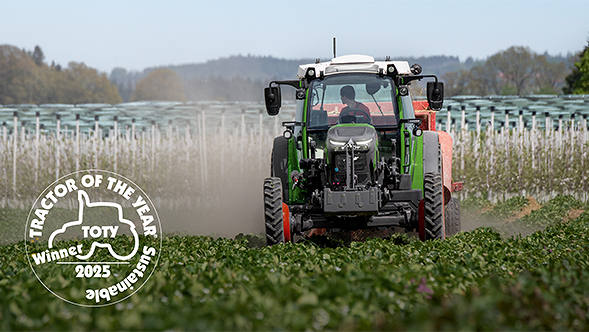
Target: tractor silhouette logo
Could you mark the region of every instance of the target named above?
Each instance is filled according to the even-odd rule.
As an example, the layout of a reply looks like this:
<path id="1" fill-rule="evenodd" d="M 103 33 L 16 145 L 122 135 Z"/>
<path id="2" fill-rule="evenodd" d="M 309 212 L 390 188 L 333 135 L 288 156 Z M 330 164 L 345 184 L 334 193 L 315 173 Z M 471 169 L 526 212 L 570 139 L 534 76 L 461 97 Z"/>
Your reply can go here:
<path id="1" fill-rule="evenodd" d="M 134 257 L 139 248 L 139 237 L 135 226 L 133 222 L 124 218 L 123 213 L 123 209 L 121 205 L 113 202 L 91 202 L 87 193 L 82 190 L 78 190 L 78 219 L 64 224 L 61 228 L 54 231 L 50 236 L 48 242 L 49 248 L 53 248 L 54 242 L 67 231 L 69 235 L 72 230 L 85 238 L 91 238 L 95 240 L 87 252 L 76 255 L 77 259 L 86 260 L 92 257 L 97 248 L 105 248 L 117 260 L 125 261 Z M 114 208 L 116 212 L 118 220 L 113 220 L 115 225 L 93 225 L 85 215 L 88 209 L 100 207 Z M 132 235 L 134 241 L 133 250 L 129 253 L 124 253 L 115 251 L 110 243 L 106 243 L 102 239 L 115 238 L 117 233 L 121 233 L 124 231 Z"/>

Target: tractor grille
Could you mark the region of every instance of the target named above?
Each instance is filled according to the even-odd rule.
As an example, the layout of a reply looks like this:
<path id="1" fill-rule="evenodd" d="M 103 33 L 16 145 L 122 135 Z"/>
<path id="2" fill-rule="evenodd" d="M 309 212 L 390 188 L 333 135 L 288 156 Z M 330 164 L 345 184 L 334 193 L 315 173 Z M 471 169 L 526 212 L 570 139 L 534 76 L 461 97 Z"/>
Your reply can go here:
<path id="1" fill-rule="evenodd" d="M 354 163 L 355 173 L 357 177 L 357 184 L 364 185 L 368 183 L 370 179 L 370 170 L 368 166 L 367 158 L 367 154 L 363 153 L 356 153 Z M 335 169 L 334 178 L 335 182 L 345 186 L 346 182 L 346 153 L 335 154 Z"/>

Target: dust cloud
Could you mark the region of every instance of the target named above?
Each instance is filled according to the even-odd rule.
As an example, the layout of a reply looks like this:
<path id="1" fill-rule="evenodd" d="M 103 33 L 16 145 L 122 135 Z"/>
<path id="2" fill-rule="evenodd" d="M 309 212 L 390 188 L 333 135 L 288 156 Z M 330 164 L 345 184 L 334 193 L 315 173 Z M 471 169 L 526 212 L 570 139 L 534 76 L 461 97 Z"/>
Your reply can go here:
<path id="1" fill-rule="evenodd" d="M 200 235 L 231 238 L 241 233 L 246 234 L 262 234 L 264 230 L 263 203 L 263 184 L 264 178 L 270 176 L 270 145 L 266 147 L 257 147 L 265 149 L 263 153 L 246 156 L 236 154 L 233 158 L 227 158 L 225 170 L 221 170 L 217 160 L 213 160 L 208 163 L 205 186 L 199 178 L 203 175 L 196 172 L 175 173 L 173 177 L 184 177 L 195 184 L 192 193 L 173 202 L 165 198 L 154 200 L 160 219 L 164 233 L 168 235 Z M 261 156 L 262 160 L 257 160 Z"/>

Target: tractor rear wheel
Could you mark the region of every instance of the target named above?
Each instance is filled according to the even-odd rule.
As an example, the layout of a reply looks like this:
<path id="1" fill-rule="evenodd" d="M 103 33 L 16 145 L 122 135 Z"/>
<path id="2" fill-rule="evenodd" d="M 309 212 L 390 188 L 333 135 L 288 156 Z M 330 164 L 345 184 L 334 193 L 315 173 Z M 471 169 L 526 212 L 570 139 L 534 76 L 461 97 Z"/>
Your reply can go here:
<path id="1" fill-rule="evenodd" d="M 438 239 L 445 239 L 444 215 L 443 213 L 444 205 L 442 178 L 441 173 L 435 172 L 427 172 L 424 177 L 424 228 L 425 240 Z"/>
<path id="2" fill-rule="evenodd" d="M 264 179 L 264 203 L 265 225 L 267 245 L 272 245 L 285 242 L 283 214 L 282 185 L 281 179 L 277 177 L 273 177 Z"/>
<path id="3" fill-rule="evenodd" d="M 453 236 L 461 231 L 461 223 L 460 204 L 458 200 L 453 196 L 445 207 L 445 215 L 446 237 Z"/>

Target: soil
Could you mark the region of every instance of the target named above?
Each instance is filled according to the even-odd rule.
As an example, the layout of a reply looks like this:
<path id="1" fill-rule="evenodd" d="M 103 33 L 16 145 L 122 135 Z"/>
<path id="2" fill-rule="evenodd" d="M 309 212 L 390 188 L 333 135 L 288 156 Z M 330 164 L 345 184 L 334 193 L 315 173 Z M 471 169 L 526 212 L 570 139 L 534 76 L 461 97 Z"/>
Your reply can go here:
<path id="1" fill-rule="evenodd" d="M 565 217 L 563 221 L 566 222 L 577 218 L 586 210 L 576 209 L 571 209 L 569 212 L 567 217 Z"/>
<path id="2" fill-rule="evenodd" d="M 512 222 L 525 216 L 529 214 L 533 211 L 538 210 L 542 207 L 535 199 L 536 198 L 530 197 L 529 196 L 525 198 L 529 199 L 528 200 L 528 205 L 524 207 L 521 211 L 518 212 L 513 216 L 507 219 L 506 222 Z"/>

